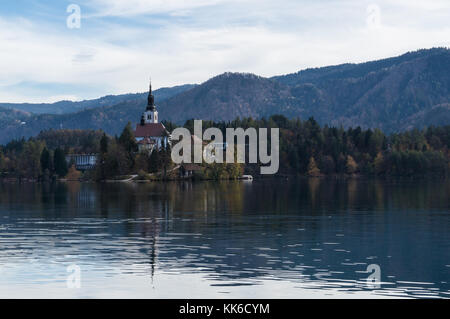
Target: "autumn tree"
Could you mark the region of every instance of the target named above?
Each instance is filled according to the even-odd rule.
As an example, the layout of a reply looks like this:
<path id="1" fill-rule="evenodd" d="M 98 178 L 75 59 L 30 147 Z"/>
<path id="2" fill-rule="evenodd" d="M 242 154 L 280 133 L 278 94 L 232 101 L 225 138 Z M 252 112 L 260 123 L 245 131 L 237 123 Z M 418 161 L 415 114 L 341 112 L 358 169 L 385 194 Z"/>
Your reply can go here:
<path id="1" fill-rule="evenodd" d="M 375 172 L 376 174 L 380 174 L 384 173 L 384 158 L 382 153 L 380 152 L 379 152 L 374 160 L 374 164 Z"/>
<path id="2" fill-rule="evenodd" d="M 310 158 L 307 170 L 308 170 L 307 172 L 308 176 L 320 176 L 320 169 L 318 168 L 314 159 L 314 157 L 310 157 Z"/>
<path id="3" fill-rule="evenodd" d="M 354 159 L 351 155 L 348 155 L 347 158 L 346 166 L 346 170 L 348 174 L 353 174 L 357 172 L 358 166 Z"/>
<path id="4" fill-rule="evenodd" d="M 75 165 L 72 165 L 69 169 L 66 178 L 69 181 L 78 181 L 81 177 L 81 172 L 76 169 Z"/>
<path id="5" fill-rule="evenodd" d="M 221 165 L 226 165 L 226 170 L 230 179 L 236 179 L 240 178 L 243 174 L 244 173 L 244 169 L 243 164 L 239 163 L 231 163 L 229 164 L 218 164 Z"/>

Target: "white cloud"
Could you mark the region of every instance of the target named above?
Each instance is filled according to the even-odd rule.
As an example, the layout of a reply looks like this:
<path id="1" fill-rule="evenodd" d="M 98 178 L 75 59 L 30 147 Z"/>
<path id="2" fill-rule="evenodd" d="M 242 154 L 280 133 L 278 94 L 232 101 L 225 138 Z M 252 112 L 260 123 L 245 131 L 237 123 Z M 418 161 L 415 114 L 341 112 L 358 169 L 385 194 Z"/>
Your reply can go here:
<path id="1" fill-rule="evenodd" d="M 154 14 L 161 13 L 178 12 L 182 13 L 186 11 L 203 7 L 212 6 L 221 3 L 230 2 L 234 0 L 193 0 L 189 1 L 183 0 L 129 0 L 125 1 L 121 0 L 94 0 L 89 2 L 90 6 L 96 9 L 98 16 L 135 16 L 145 14 Z"/>
<path id="2" fill-rule="evenodd" d="M 437 46 L 450 46 L 448 35 L 450 31 L 450 4 L 446 1 L 437 1 L 428 7 L 424 1 L 397 1 L 394 7 L 390 1 L 309 1 L 299 2 L 290 0 L 276 3 L 267 0 L 239 2 L 221 1 L 170 1 L 166 6 L 160 1 L 135 0 L 127 1 L 94 0 L 95 14 L 82 23 L 82 30 L 76 31 L 53 25 L 44 25 L 31 20 L 0 17 L 0 101 L 53 101 L 55 96 L 61 95 L 78 99 L 91 98 L 104 94 L 115 94 L 147 90 L 148 77 L 151 73 L 155 87 L 202 82 L 215 75 L 227 71 L 251 72 L 266 76 L 295 72 L 300 69 L 349 62 L 359 62 L 401 54 L 406 51 Z M 53 92 L 47 95 L 25 92 L 9 91 L 5 88 L 24 83 L 54 83 L 93 88 L 85 92 Z M 373 3 L 380 7 L 380 26 L 371 29 L 367 24 L 367 7 Z M 151 24 L 133 24 L 146 20 L 138 18 L 139 14 L 170 13 L 166 18 L 152 19 Z M 99 17 L 112 16 L 128 17 L 127 22 Z"/>

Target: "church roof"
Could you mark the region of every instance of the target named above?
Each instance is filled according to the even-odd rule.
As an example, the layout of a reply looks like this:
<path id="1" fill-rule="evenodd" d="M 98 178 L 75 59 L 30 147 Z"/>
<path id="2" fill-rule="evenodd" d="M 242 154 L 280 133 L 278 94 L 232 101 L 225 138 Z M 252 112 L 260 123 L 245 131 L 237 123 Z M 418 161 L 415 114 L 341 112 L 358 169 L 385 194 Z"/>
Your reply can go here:
<path id="1" fill-rule="evenodd" d="M 162 137 L 166 135 L 167 134 L 167 130 L 166 129 L 162 123 L 148 123 L 143 125 L 139 124 L 136 127 L 135 133 L 135 137 Z"/>

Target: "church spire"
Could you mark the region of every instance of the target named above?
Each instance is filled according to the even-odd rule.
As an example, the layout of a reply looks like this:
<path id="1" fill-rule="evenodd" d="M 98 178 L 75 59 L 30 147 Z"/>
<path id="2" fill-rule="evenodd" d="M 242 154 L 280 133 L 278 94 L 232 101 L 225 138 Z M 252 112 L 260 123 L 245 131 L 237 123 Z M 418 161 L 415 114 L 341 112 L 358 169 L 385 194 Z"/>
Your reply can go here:
<path id="1" fill-rule="evenodd" d="M 154 97 L 152 93 L 152 89 L 151 78 L 150 81 L 148 99 L 148 103 L 146 109 L 141 118 L 141 125 L 143 126 L 147 124 L 156 123 L 158 123 L 158 112 L 155 105 Z"/>
<path id="2" fill-rule="evenodd" d="M 150 80 L 149 91 L 148 100 L 147 111 L 154 111 L 156 110 L 154 101 L 154 97 L 152 93 L 152 87 L 151 78 Z"/>

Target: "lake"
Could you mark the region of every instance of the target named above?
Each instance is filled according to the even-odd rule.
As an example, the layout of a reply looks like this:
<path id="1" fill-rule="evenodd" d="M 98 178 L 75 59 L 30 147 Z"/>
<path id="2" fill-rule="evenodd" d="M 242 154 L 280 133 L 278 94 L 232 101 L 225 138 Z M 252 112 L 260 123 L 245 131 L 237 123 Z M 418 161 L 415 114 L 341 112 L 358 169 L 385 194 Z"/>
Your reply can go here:
<path id="1" fill-rule="evenodd" d="M 0 297 L 5 298 L 316 298 L 446 298 L 450 297 L 450 180 L 391 180 L 291 178 L 283 179 L 228 182 L 114 183 L 0 184 Z"/>

